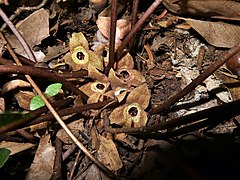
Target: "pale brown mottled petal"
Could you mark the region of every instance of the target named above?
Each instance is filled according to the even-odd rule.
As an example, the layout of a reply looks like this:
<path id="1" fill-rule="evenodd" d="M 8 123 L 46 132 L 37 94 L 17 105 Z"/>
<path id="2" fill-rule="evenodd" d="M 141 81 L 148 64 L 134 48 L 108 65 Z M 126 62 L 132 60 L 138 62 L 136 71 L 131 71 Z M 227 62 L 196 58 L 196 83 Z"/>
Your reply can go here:
<path id="1" fill-rule="evenodd" d="M 109 117 L 111 125 L 112 124 L 116 124 L 122 126 L 126 123 L 127 119 L 125 117 L 124 119 L 123 111 L 125 108 L 126 106 L 127 108 L 127 104 L 123 104 L 125 105 L 118 107 L 113 110 Z"/>
<path id="2" fill-rule="evenodd" d="M 100 70 L 103 71 L 103 62 L 99 55 L 95 52 L 91 51 L 88 51 L 90 57 L 89 62 L 91 65 Z"/>
<path id="3" fill-rule="evenodd" d="M 130 93 L 127 98 L 126 103 L 135 103 L 133 102 L 140 104 L 143 109 L 146 109 L 149 104 L 150 99 L 151 95 L 147 85 L 148 84 L 144 84 L 140 86 L 133 89 Z"/>
<path id="4" fill-rule="evenodd" d="M 78 46 L 82 46 L 83 47 L 87 50 L 89 50 L 89 45 L 87 40 L 82 32 L 78 32 L 80 33 L 73 33 L 71 38 L 68 40 L 70 40 L 69 43 L 69 47 L 71 51 Z"/>
<path id="5" fill-rule="evenodd" d="M 104 82 L 105 81 L 106 83 L 107 79 L 106 75 L 100 72 L 91 64 L 89 64 L 88 67 L 88 76 L 93 79 L 96 80 L 98 80 Z"/>
<path id="6" fill-rule="evenodd" d="M 132 57 L 129 53 L 125 53 L 127 54 L 123 57 L 121 59 L 118 63 L 117 65 L 117 69 L 133 69 L 134 65 L 134 62 Z"/>

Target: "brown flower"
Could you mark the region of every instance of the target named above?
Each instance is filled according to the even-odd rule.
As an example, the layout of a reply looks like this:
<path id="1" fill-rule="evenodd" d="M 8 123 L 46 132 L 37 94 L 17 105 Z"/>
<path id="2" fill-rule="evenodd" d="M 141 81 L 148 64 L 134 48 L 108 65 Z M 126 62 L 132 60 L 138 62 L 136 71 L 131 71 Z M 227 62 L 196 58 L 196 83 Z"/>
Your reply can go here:
<path id="1" fill-rule="evenodd" d="M 147 84 L 144 84 L 138 87 L 137 87 L 130 92 L 128 96 L 125 104 L 113 110 L 109 117 L 111 125 L 112 124 L 116 124 L 125 127 L 138 127 L 145 126 L 147 122 L 147 115 L 145 111 L 144 111 L 147 107 L 149 103 L 150 97 L 150 93 L 148 89 Z"/>

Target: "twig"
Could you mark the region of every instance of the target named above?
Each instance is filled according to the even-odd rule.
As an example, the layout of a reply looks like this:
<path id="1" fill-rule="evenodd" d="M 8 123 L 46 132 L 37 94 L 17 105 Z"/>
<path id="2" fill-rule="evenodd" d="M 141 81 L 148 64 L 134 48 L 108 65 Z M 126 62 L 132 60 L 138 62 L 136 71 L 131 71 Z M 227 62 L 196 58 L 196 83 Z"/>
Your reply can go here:
<path id="1" fill-rule="evenodd" d="M 56 157 L 55 155 L 54 166 L 53 175 L 51 179 L 54 180 L 58 180 L 62 179 L 62 144 L 63 144 L 61 140 L 57 137 L 56 137 L 55 141 Z"/>
<path id="2" fill-rule="evenodd" d="M 135 35 L 136 33 L 142 26 L 147 19 L 160 4 L 161 4 L 162 0 L 155 0 L 153 3 L 146 11 L 131 30 L 125 38 L 122 43 L 118 48 L 115 54 L 115 58 L 116 60 L 114 61 L 118 61 L 121 56 L 122 53 L 124 49 L 131 40 Z"/>
<path id="3" fill-rule="evenodd" d="M 194 80 L 182 90 L 175 95 L 171 97 L 166 101 L 162 104 L 159 105 L 153 109 L 152 108 L 149 112 L 150 114 L 154 114 L 159 113 L 165 109 L 166 109 L 173 105 L 180 99 L 186 95 L 191 91 L 194 89 L 202 82 L 206 79 L 215 71 L 219 68 L 229 59 L 240 50 L 240 43 L 233 47 L 228 51 L 223 54 L 218 60 L 211 65 L 201 74 Z"/>
<path id="4" fill-rule="evenodd" d="M 131 28 L 132 30 L 135 25 L 137 21 L 137 16 L 139 4 L 139 0 L 133 0 L 132 10 L 131 21 Z M 130 42 L 129 43 L 129 51 L 131 52 L 132 49 L 134 44 L 134 40 L 135 34 L 134 36 Z"/>
<path id="5" fill-rule="evenodd" d="M 4 21 L 9 27 L 15 35 L 19 41 L 21 45 L 22 45 L 28 56 L 30 60 L 34 61 L 35 63 L 36 61 L 36 59 L 29 46 L 26 42 L 22 36 L 18 31 L 13 24 L 2 10 L 0 7 L 0 15 Z"/>
<path id="6" fill-rule="evenodd" d="M 77 145 L 73 143 L 62 156 L 62 160 L 64 161 L 74 152 L 77 147 Z"/>
<path id="7" fill-rule="evenodd" d="M 44 102 L 57 121 L 66 132 L 68 135 L 73 141 L 86 155 L 87 156 L 108 176 L 113 178 L 117 176 L 110 171 L 110 170 L 94 157 L 80 141 L 74 136 L 70 130 L 66 125 L 53 107 L 49 102 L 40 89 L 35 83 L 29 75 L 25 75 L 25 76 L 30 83 L 41 98 Z M 17 30 L 12 23 L 1 9 L 0 7 L 0 15 L 7 24 L 11 29 L 13 31 L 17 38 L 21 38 L 22 42 L 25 42 L 20 34 Z M 23 46 L 23 47 L 30 58 L 32 54 L 32 53 L 29 47 L 28 46 L 26 51 L 26 46 Z M 18 62 L 15 62 L 19 65 L 21 65 L 20 61 L 18 59 Z M 22 45 L 27 45 L 23 43 Z"/>
<path id="8" fill-rule="evenodd" d="M 28 74 L 32 76 L 35 76 L 44 78 L 48 78 L 50 81 L 62 83 L 64 87 L 72 92 L 76 95 L 81 95 L 81 96 L 85 101 L 89 97 L 82 92 L 75 86 L 70 82 L 59 76 L 55 73 L 50 72 L 43 69 L 30 66 L 22 66 L 4 65 L 0 65 L 0 72 L 3 73 L 11 73 L 24 74 Z"/>
<path id="9" fill-rule="evenodd" d="M 109 101 L 107 101 L 95 103 L 89 104 L 78 106 L 67 108 L 59 110 L 59 112 L 57 112 L 61 115 L 59 116 L 63 116 L 72 114 L 76 113 L 80 113 L 87 110 L 92 110 L 99 109 L 107 105 L 111 102 L 113 101 L 111 100 Z M 32 125 L 37 124 L 41 122 L 53 120 L 54 118 L 52 114 L 46 114 L 44 115 L 39 117 L 34 120 L 27 125 Z"/>
<path id="10" fill-rule="evenodd" d="M 70 180 L 74 179 L 73 178 L 73 175 L 76 167 L 78 163 L 79 157 L 80 159 L 81 151 L 79 150 L 75 159 L 73 166 L 71 170 L 71 172 L 68 178 Z"/>
<path id="11" fill-rule="evenodd" d="M 115 40 L 116 30 L 117 14 L 117 0 L 112 0 L 111 3 L 111 15 L 110 32 L 110 36 L 109 53 L 109 61 L 107 66 L 105 70 L 105 74 L 108 74 L 111 68 L 113 68 L 115 61 L 115 56 L 114 58 L 115 52 Z"/>

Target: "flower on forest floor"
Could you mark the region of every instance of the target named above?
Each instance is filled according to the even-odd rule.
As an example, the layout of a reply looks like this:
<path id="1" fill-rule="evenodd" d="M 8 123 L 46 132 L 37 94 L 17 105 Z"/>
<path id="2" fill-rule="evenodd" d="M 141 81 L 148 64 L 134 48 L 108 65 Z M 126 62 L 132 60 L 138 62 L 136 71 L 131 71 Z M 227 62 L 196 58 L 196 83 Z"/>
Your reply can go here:
<path id="1" fill-rule="evenodd" d="M 89 50 L 89 45 L 87 40 L 81 31 L 80 33 L 73 33 L 71 38 L 70 39 L 69 46 L 70 52 L 65 55 L 64 58 L 66 64 L 67 64 L 75 71 L 82 69 L 88 70 L 88 68 L 89 64 L 90 64 L 100 70 L 103 70 L 103 62 L 101 58 L 96 52 Z"/>
<path id="2" fill-rule="evenodd" d="M 146 125 L 147 121 L 147 115 L 145 111 L 144 111 L 147 107 L 149 103 L 150 99 L 150 92 L 147 86 L 147 84 L 144 84 L 138 87 L 137 87 L 131 91 L 127 97 L 126 102 L 125 104 L 119 107 L 115 108 L 109 117 L 111 125 L 112 124 L 116 124 L 125 127 L 141 127 Z"/>

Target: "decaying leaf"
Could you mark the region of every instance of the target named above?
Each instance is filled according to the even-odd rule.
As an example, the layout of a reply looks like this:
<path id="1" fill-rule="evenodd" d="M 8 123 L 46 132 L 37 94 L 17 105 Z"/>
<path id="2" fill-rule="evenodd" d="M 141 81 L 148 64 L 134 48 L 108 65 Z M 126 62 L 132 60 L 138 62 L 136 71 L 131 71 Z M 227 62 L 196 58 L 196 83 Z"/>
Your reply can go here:
<path id="1" fill-rule="evenodd" d="M 40 139 L 40 142 L 36 153 L 32 164 L 31 164 L 30 168 L 26 177 L 27 180 L 40 179 L 50 179 L 52 175 L 55 156 L 55 149 L 52 145 L 50 141 L 50 135 L 46 135 Z"/>
<path id="2" fill-rule="evenodd" d="M 21 33 L 23 37 L 26 41 L 30 47 L 31 49 L 36 45 L 40 44 L 42 40 L 49 36 L 49 15 L 47 11 L 43 9 L 39 9 L 33 13 L 25 19 L 17 24 L 16 26 L 17 28 Z M 18 54 L 20 54 L 25 57 L 28 58 L 27 54 L 26 53 L 17 39 L 14 35 L 9 35 L 11 36 L 6 37 L 11 45 L 15 50 Z M 44 53 L 40 51 L 36 52 L 33 52 L 38 62 L 41 62 L 44 58 Z"/>
<path id="3" fill-rule="evenodd" d="M 51 46 L 53 47 L 48 46 L 47 50 L 48 52 L 44 58 L 44 60 L 42 61 L 46 62 L 54 58 L 56 58 L 61 55 L 66 53 L 68 50 L 68 48 L 63 45 L 58 45 L 56 46 Z"/>
<path id="4" fill-rule="evenodd" d="M 10 81 L 3 85 L 2 90 L 2 95 L 3 95 L 8 92 L 14 90 L 18 88 L 31 87 L 31 86 L 28 82 L 18 79 Z"/>
<path id="5" fill-rule="evenodd" d="M 30 110 L 30 103 L 31 99 L 36 95 L 32 92 L 28 91 L 21 91 L 21 90 L 15 94 L 14 95 L 14 96 L 16 99 L 20 107 L 26 110 Z"/>
<path id="6" fill-rule="evenodd" d="M 22 143 L 12 142 L 8 142 L 2 141 L 0 144 L 0 148 L 5 148 L 10 150 L 11 152 L 10 156 L 11 155 L 14 155 L 15 154 L 31 148 L 35 146 L 34 144 L 30 143 Z"/>
<path id="7" fill-rule="evenodd" d="M 79 119 L 81 120 L 77 120 L 72 122 L 67 125 L 70 130 L 71 130 L 75 137 L 79 137 L 80 133 L 79 135 L 79 132 L 84 130 L 84 126 L 83 121 L 84 123 L 83 119 Z M 57 132 L 57 137 L 66 144 L 68 144 L 72 143 L 72 139 L 68 136 L 64 129 L 62 129 Z"/>
<path id="8" fill-rule="evenodd" d="M 108 139 L 100 135 L 99 136 L 100 143 L 99 148 L 97 152 L 99 157 L 99 159 L 100 161 L 111 170 L 114 171 L 116 171 L 120 169 L 123 165 L 118 153 L 117 149 L 115 145 L 112 140 L 113 139 Z"/>
<path id="9" fill-rule="evenodd" d="M 214 22 L 198 20 L 191 19 L 187 18 L 183 18 L 186 22 L 192 26 L 206 41 L 212 45 L 218 47 L 223 47 L 230 48 L 240 42 L 240 26 L 235 25 L 223 22 Z"/>
<path id="10" fill-rule="evenodd" d="M 198 0 L 164 0 L 163 3 L 166 8 L 174 13 L 191 15 L 198 16 L 208 17 L 221 19 L 236 20 L 240 20 L 240 16 L 239 11 L 240 7 L 240 3 L 230 0 L 204 0 L 206 1 Z"/>

